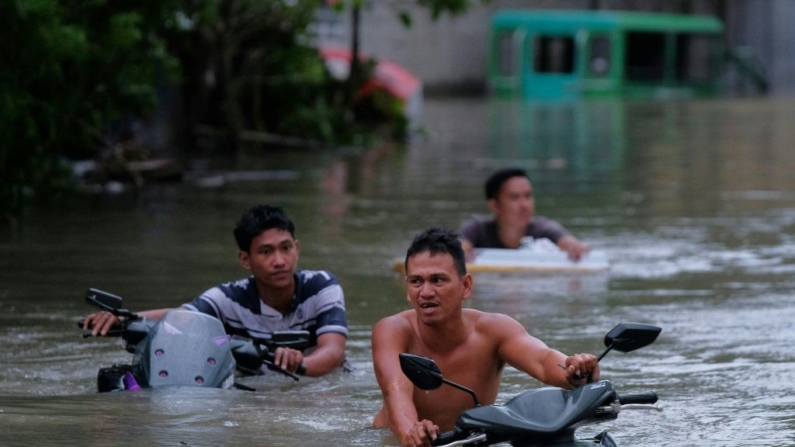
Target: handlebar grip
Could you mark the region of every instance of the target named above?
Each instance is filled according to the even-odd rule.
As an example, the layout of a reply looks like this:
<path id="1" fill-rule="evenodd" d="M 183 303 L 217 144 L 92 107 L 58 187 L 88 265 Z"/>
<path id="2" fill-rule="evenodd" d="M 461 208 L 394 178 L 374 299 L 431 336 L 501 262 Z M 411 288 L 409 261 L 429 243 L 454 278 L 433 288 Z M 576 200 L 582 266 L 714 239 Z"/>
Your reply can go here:
<path id="1" fill-rule="evenodd" d="M 645 391 L 647 392 L 634 393 L 623 395 L 619 395 L 619 400 L 620 404 L 653 404 L 657 402 L 658 398 L 656 392 L 650 391 Z"/>
<path id="2" fill-rule="evenodd" d="M 439 434 L 435 440 L 430 444 L 433 446 L 440 446 L 448 444 L 460 439 L 464 438 L 465 432 L 457 427 L 456 427 L 451 431 L 444 432 Z"/>
<path id="3" fill-rule="evenodd" d="M 112 326 L 104 336 L 109 337 L 118 337 L 123 335 L 125 331 L 120 323 L 117 323 Z M 77 326 L 81 329 L 86 330 L 84 326 L 85 319 L 83 317 L 77 321 Z M 86 338 L 91 337 L 91 333 L 89 329 L 83 336 Z"/>

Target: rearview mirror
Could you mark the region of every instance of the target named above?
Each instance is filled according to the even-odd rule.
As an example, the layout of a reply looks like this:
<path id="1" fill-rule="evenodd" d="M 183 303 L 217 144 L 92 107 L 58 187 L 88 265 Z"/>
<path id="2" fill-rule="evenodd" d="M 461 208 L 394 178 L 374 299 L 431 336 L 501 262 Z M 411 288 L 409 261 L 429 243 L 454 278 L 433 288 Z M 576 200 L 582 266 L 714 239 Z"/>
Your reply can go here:
<path id="1" fill-rule="evenodd" d="M 404 373 L 414 385 L 423 390 L 433 390 L 439 388 L 443 383 L 443 377 L 436 363 L 431 359 L 424 357 L 406 353 L 400 353 L 399 358 L 401 369 Z"/>
<path id="2" fill-rule="evenodd" d="M 111 313 L 119 317 L 126 317 L 132 320 L 138 320 L 140 317 L 125 309 L 121 308 L 122 304 L 122 297 L 108 293 L 91 287 L 86 294 L 86 302 L 94 306 Z"/>
<path id="3" fill-rule="evenodd" d="M 605 351 L 597 359 L 601 360 L 610 350 L 614 349 L 625 353 L 633 351 L 653 343 L 661 332 L 661 328 L 656 326 L 638 323 L 620 323 L 605 335 L 604 343 L 606 347 Z"/>
<path id="4" fill-rule="evenodd" d="M 612 345 L 612 349 L 627 353 L 649 345 L 655 341 L 661 331 L 660 327 L 645 324 L 635 323 L 621 323 L 611 330 L 605 337 L 604 343 L 607 348 Z"/>
<path id="5" fill-rule="evenodd" d="M 440 387 L 443 383 L 446 384 L 470 394 L 476 407 L 481 406 L 476 395 L 472 390 L 454 382 L 448 380 L 443 377 L 441 371 L 432 359 L 416 355 L 405 353 L 400 353 L 399 358 L 401 369 L 404 373 L 414 385 L 423 390 L 434 390 Z"/>
<path id="6" fill-rule="evenodd" d="M 90 288 L 87 292 L 86 297 L 86 302 L 94 306 L 112 313 L 122 307 L 122 298 L 118 296 L 94 288 Z"/>

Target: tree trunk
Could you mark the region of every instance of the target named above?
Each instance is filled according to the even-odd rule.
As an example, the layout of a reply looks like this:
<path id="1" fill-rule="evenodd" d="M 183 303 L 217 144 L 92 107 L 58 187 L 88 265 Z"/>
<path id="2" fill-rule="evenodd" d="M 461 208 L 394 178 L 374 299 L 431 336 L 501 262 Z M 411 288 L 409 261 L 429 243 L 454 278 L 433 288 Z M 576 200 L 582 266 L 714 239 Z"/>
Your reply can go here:
<path id="1" fill-rule="evenodd" d="M 351 59 L 348 78 L 347 80 L 346 105 L 351 108 L 354 100 L 356 88 L 360 83 L 361 79 L 361 68 L 359 59 L 360 33 L 360 5 L 354 4 L 351 11 Z"/>

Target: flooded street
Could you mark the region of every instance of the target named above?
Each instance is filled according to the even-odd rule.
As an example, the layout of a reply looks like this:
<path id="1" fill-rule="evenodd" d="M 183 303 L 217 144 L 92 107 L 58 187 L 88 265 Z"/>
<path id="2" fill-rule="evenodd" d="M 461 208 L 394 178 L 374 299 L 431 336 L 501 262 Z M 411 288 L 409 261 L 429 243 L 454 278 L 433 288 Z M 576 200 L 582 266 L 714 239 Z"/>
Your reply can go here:
<path id="1" fill-rule="evenodd" d="M 604 334 L 619 322 L 644 322 L 664 328 L 656 344 L 628 354 L 610 353 L 602 362 L 602 377 L 612 381 L 618 392 L 657 391 L 664 412 L 626 411 L 616 421 L 580 429 L 583 438 L 608 429 L 620 446 L 795 446 L 795 324 L 795 100 L 768 99 L 649 103 L 606 102 L 539 106 L 472 99 L 427 100 L 424 110 L 425 133 L 405 148 L 384 146 L 365 151 L 321 152 L 244 150 L 232 164 L 243 175 L 207 186 L 214 173 L 196 168 L 184 184 L 151 184 L 137 197 L 104 197 L 66 210 L 33 210 L 17 228 L 0 227 L 0 338 L 0 446 L 52 445 L 187 446 L 245 445 L 294 446 L 399 445 L 388 431 L 369 428 L 381 401 L 370 358 L 370 330 L 378 319 L 406 308 L 403 281 L 391 268 L 393 259 L 404 254 L 414 232 L 434 224 L 454 227 L 471 213 L 487 213 L 481 183 L 495 167 L 526 167 L 535 185 L 537 214 L 552 217 L 611 259 L 609 272 L 590 274 L 477 274 L 469 307 L 513 315 L 535 336 L 563 352 L 602 352 Z M 345 289 L 349 325 L 348 356 L 356 372 L 297 382 L 281 377 L 244 378 L 241 382 L 259 391 L 166 389 L 149 392 L 96 394 L 97 369 L 132 359 L 116 339 L 83 339 L 75 321 L 93 310 L 83 300 L 88 287 L 120 294 L 131 311 L 180 305 L 218 283 L 244 277 L 231 231 L 241 212 L 254 203 L 281 204 L 295 221 L 301 246 L 300 268 L 331 270 Z M 498 403 L 541 384 L 507 367 Z"/>

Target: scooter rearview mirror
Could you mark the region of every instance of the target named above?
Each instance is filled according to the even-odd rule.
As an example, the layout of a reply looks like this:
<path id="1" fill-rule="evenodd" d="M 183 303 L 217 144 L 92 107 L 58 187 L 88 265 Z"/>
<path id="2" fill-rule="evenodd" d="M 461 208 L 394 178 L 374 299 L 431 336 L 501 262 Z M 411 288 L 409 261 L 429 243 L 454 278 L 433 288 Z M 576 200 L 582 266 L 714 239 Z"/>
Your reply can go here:
<path id="1" fill-rule="evenodd" d="M 87 292 L 86 297 L 86 302 L 94 306 L 112 313 L 122 307 L 122 298 L 118 296 L 94 288 L 90 288 Z"/>
<path id="2" fill-rule="evenodd" d="M 443 383 L 446 384 L 470 394 L 476 407 L 481 406 L 475 393 L 470 389 L 444 378 L 440 370 L 436 364 L 432 359 L 416 355 L 405 353 L 400 353 L 399 358 L 401 369 L 404 373 L 414 385 L 423 390 L 434 390 L 440 387 Z"/>
<path id="3" fill-rule="evenodd" d="M 138 319 L 138 316 L 125 309 L 121 308 L 122 304 L 122 297 L 97 289 L 91 288 L 87 290 L 86 299 L 87 303 L 120 317 L 127 317 L 133 319 Z"/>
<path id="4" fill-rule="evenodd" d="M 604 343 L 607 349 L 597 358 L 601 360 L 610 350 L 614 349 L 626 353 L 639 349 L 653 343 L 661 332 L 661 328 L 656 326 L 638 323 L 620 323 L 605 335 Z"/>
<path id="5" fill-rule="evenodd" d="M 440 387 L 444 382 L 443 377 L 436 363 L 431 359 L 424 357 L 406 353 L 400 353 L 399 358 L 401 369 L 404 373 L 414 385 L 423 390 L 434 390 Z"/>

